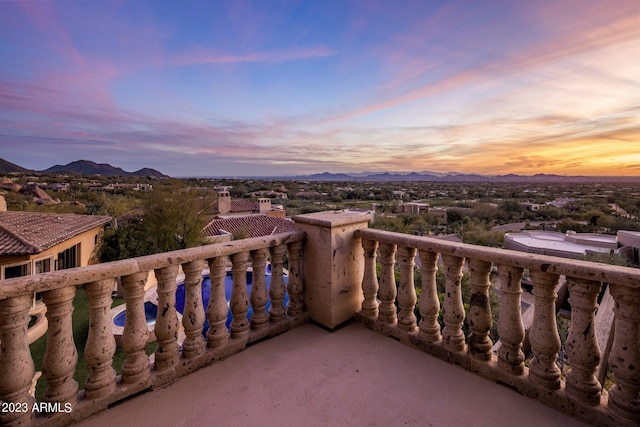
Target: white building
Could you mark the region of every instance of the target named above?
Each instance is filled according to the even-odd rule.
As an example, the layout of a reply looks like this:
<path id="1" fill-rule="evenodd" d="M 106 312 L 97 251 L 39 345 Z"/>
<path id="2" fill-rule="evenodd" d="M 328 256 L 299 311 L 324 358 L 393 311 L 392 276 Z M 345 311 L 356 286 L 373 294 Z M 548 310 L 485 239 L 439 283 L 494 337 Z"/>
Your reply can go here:
<path id="1" fill-rule="evenodd" d="M 515 233 L 505 233 L 504 248 L 523 252 L 557 256 L 568 258 L 581 259 L 588 253 L 611 253 L 622 254 L 637 264 L 640 245 L 640 232 L 626 231 L 619 231 L 616 236 L 610 235 L 587 233 L 578 233 L 571 231 L 564 233 L 534 230 Z"/>

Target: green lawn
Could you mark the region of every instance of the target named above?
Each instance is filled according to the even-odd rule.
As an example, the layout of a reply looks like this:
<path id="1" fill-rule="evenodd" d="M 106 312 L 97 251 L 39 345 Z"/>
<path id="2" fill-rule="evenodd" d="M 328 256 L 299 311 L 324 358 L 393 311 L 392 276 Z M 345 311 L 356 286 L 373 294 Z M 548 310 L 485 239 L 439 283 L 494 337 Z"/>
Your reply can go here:
<path id="1" fill-rule="evenodd" d="M 84 388 L 84 382 L 88 373 L 88 369 L 84 357 L 84 351 L 89 329 L 89 319 L 88 300 L 83 288 L 78 288 L 73 303 L 74 309 L 72 317 L 74 340 L 78 354 L 78 361 L 73 378 L 78 382 L 80 389 Z M 35 364 L 35 371 L 41 371 L 42 361 L 46 350 L 47 333 L 30 346 L 31 354 Z M 112 365 L 119 375 L 125 358 L 123 350 L 118 347 L 114 356 Z M 45 376 L 41 376 L 38 381 L 36 389 L 36 400 L 41 401 L 47 386 Z M 112 306 L 113 307 L 124 303 L 124 298 L 115 298 L 114 296 Z M 147 354 L 151 354 L 155 350 L 156 342 L 147 345 Z"/>

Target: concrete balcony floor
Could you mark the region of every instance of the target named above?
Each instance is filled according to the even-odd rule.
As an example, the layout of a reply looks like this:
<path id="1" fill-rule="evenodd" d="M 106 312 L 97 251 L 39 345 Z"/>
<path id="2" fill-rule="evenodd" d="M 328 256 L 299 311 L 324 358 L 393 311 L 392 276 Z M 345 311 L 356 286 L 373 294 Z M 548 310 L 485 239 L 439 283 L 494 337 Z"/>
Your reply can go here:
<path id="1" fill-rule="evenodd" d="M 170 386 L 130 399 L 79 424 L 85 426 L 190 426 L 207 425 L 230 426 L 248 425 L 309 426 L 385 426 L 404 425 L 427 426 L 581 426 L 585 424 L 513 391 L 355 324 L 350 324 L 332 333 L 310 323 L 270 340 L 253 345 L 243 352 L 184 377 Z"/>

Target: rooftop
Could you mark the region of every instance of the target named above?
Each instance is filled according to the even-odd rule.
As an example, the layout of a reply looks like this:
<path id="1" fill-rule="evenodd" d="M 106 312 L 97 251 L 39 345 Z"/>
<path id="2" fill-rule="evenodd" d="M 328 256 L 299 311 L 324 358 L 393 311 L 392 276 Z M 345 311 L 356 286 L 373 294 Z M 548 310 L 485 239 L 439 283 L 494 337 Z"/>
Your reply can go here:
<path id="1" fill-rule="evenodd" d="M 259 208 L 258 204 L 255 200 L 246 198 L 248 199 L 232 199 L 230 202 L 230 212 L 235 213 L 258 212 Z M 217 216 L 221 213 L 218 208 L 218 202 L 205 197 L 196 198 L 196 209 L 201 213 L 205 215 Z"/>
<path id="2" fill-rule="evenodd" d="M 263 215 L 248 215 L 250 216 L 232 217 L 212 220 L 204 229 L 204 234 L 208 236 L 219 235 L 229 233 L 246 233 L 248 237 L 253 237 L 266 236 L 274 234 L 293 231 L 294 223 L 290 220 L 280 218 L 270 217 Z"/>
<path id="3" fill-rule="evenodd" d="M 609 253 L 613 249 L 618 248 L 616 236 L 581 233 L 566 234 L 557 232 L 545 231 L 539 231 L 523 231 L 516 233 L 509 233 L 505 234 L 505 247 L 510 249 L 509 242 L 513 242 L 532 250 L 538 250 L 542 253 L 547 250 L 551 251 L 567 253 L 578 255 L 584 255 L 586 251 Z"/>
<path id="4" fill-rule="evenodd" d="M 62 242 L 87 231 L 105 224 L 111 221 L 111 217 L 107 216 L 64 214 L 11 211 L 0 212 L 0 255 L 13 255 L 36 254 L 44 251 Z"/>

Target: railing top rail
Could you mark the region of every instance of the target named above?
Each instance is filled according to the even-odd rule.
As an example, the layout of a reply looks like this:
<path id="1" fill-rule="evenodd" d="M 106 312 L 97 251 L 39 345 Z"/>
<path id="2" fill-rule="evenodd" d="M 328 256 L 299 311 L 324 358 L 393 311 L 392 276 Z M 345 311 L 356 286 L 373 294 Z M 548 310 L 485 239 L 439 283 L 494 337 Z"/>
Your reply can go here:
<path id="1" fill-rule="evenodd" d="M 488 261 L 497 264 L 507 265 L 562 275 L 603 282 L 613 283 L 627 287 L 640 290 L 640 269 L 585 261 L 538 254 L 533 254 L 498 248 L 493 248 L 468 244 L 447 241 L 433 237 L 415 236 L 374 229 L 362 229 L 356 231 L 356 236 L 389 244 L 395 244 L 455 256 Z"/>
<path id="2" fill-rule="evenodd" d="M 174 265 L 178 265 L 200 259 L 208 259 L 240 252 L 266 248 L 302 240 L 305 236 L 305 232 L 295 231 L 267 236 L 213 244 L 169 252 L 154 254 L 146 256 L 52 272 L 13 278 L 0 281 L 0 300 L 30 293 L 46 291 L 61 288 L 72 285 L 79 285 L 96 281 L 114 278 L 139 272 L 148 271 Z"/>

